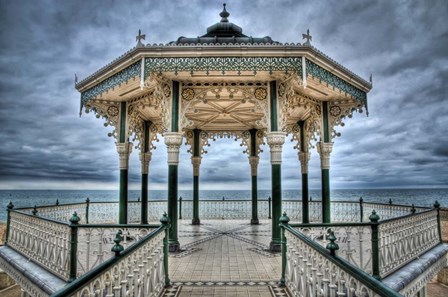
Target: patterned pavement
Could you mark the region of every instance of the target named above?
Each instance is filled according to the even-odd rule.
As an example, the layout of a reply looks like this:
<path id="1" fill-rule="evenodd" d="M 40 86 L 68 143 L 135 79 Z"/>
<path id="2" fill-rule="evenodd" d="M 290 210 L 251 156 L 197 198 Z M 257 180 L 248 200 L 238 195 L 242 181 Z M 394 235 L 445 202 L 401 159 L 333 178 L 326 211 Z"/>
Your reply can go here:
<path id="1" fill-rule="evenodd" d="M 179 240 L 183 251 L 170 254 L 169 265 L 169 271 L 172 287 L 167 289 L 163 296 L 178 296 L 182 297 L 205 296 L 288 296 L 284 289 L 277 286 L 281 273 L 281 255 L 277 253 L 271 253 L 268 248 L 271 237 L 271 220 L 261 220 L 259 225 L 251 225 L 245 220 L 203 220 L 199 226 L 193 226 L 189 220 L 179 220 Z"/>

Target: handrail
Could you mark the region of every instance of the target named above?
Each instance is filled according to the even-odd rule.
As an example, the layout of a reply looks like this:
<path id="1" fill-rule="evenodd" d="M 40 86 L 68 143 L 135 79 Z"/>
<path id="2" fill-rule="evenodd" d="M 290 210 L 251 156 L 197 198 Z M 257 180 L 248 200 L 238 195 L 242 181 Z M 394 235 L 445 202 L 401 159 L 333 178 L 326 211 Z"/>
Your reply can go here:
<path id="1" fill-rule="evenodd" d="M 379 224 L 382 224 L 392 222 L 398 220 L 404 219 L 410 217 L 414 215 L 419 215 L 423 214 L 428 213 L 434 210 L 434 208 L 433 208 L 417 213 L 411 213 L 407 215 L 399 216 L 400 217 L 391 218 L 379 221 Z"/>
<path id="2" fill-rule="evenodd" d="M 398 297 L 403 296 L 398 293 L 385 285 L 380 281 L 371 276 L 365 272 L 342 259 L 337 256 L 331 254 L 331 252 L 326 249 L 313 241 L 290 226 L 288 224 L 280 223 L 280 227 L 286 230 L 312 248 L 324 257 L 353 277 L 359 281 L 370 289 L 381 296 L 394 297 Z M 286 258 L 286 250 L 284 256 Z M 283 251 L 282 254 L 283 257 Z"/>
<path id="3" fill-rule="evenodd" d="M 159 228 L 149 233 L 146 237 L 130 246 L 126 249 L 114 257 L 107 260 L 103 263 L 98 266 L 72 282 L 68 285 L 51 295 L 51 297 L 66 297 L 75 292 L 91 281 L 95 277 L 106 271 L 114 265 L 134 252 L 144 245 L 148 241 L 154 238 L 160 233 L 170 227 L 166 224 L 162 224 Z"/>
<path id="4" fill-rule="evenodd" d="M 19 213 L 26 216 L 38 218 L 46 221 L 58 224 L 70 226 L 70 223 L 65 222 L 45 217 L 39 216 L 32 214 L 27 213 L 22 211 L 23 210 L 16 209 L 12 209 L 9 211 Z"/>

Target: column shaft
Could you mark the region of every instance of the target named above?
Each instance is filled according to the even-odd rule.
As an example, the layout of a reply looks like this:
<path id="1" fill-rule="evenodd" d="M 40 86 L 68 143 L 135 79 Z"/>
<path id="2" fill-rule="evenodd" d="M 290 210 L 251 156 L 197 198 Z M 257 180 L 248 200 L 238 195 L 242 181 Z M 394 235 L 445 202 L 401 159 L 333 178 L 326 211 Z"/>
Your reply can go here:
<path id="1" fill-rule="evenodd" d="M 168 165 L 168 215 L 171 220 L 171 224 L 170 233 L 169 237 L 170 251 L 176 251 L 179 249 L 178 232 L 178 205 L 177 201 L 178 191 L 178 165 Z"/>
<path id="2" fill-rule="evenodd" d="M 308 199 L 309 195 L 308 180 L 308 174 L 306 173 L 302 173 L 302 223 L 309 223 L 309 203 Z"/>
<path id="3" fill-rule="evenodd" d="M 325 148 L 332 145 L 330 141 L 329 121 L 328 116 L 328 101 L 322 102 L 323 129 L 324 143 L 321 147 L 321 176 L 322 202 L 322 223 L 330 223 L 331 219 L 331 213 L 330 190 L 329 165 L 329 157 L 331 150 L 328 152 Z"/>
<path id="4" fill-rule="evenodd" d="M 301 164 L 302 182 L 302 223 L 309 223 L 309 203 L 308 199 L 309 195 L 308 180 L 308 168 L 309 154 L 307 144 L 308 146 L 308 142 L 305 135 L 305 121 L 299 121 L 298 123 L 300 130 L 300 148 L 299 159 Z"/>
<path id="5" fill-rule="evenodd" d="M 128 218 L 128 169 L 120 169 L 120 177 L 119 198 L 119 223 L 122 224 L 127 224 Z"/>
<path id="6" fill-rule="evenodd" d="M 128 162 L 130 150 L 126 150 L 119 151 L 120 163 L 120 175 L 119 198 L 119 224 L 127 224 L 127 216 L 128 192 Z M 126 130 L 126 122 L 127 108 L 126 102 L 121 102 L 120 108 L 119 145 L 127 143 Z M 126 146 L 122 146 L 123 148 Z"/>
<path id="7" fill-rule="evenodd" d="M 201 152 L 200 141 L 200 129 L 193 129 L 193 156 L 192 160 L 193 170 L 193 213 L 192 225 L 200 225 L 199 210 L 199 171 L 201 159 L 200 154 L 201 156 L 200 150 Z"/>
<path id="8" fill-rule="evenodd" d="M 194 176 L 193 179 L 193 215 L 192 224 L 194 225 L 198 225 L 200 224 L 199 213 L 199 176 Z"/>
<path id="9" fill-rule="evenodd" d="M 141 224 L 148 224 L 148 174 L 143 173 L 142 175 L 141 194 Z"/>
<path id="10" fill-rule="evenodd" d="M 150 156 L 149 149 L 149 131 L 152 123 L 149 121 L 144 122 L 144 133 L 143 154 L 141 154 L 140 159 L 142 163 L 142 173 L 141 196 L 141 224 L 148 224 L 148 186 L 149 162 L 148 157 Z"/>
<path id="11" fill-rule="evenodd" d="M 252 213 L 251 224 L 259 224 L 258 213 L 258 198 L 257 175 L 257 170 L 259 159 L 258 155 L 257 138 L 257 129 L 251 129 L 250 132 L 251 137 L 250 138 L 250 154 L 249 161 L 251 168 L 251 174 L 252 176 L 251 183 Z"/>
<path id="12" fill-rule="evenodd" d="M 270 246 L 271 250 L 276 250 L 276 251 L 280 250 L 281 246 L 281 231 L 279 225 L 279 220 L 281 216 L 282 207 L 281 184 L 281 164 L 272 164 L 272 170 L 271 168 L 272 174 L 272 240 Z"/>

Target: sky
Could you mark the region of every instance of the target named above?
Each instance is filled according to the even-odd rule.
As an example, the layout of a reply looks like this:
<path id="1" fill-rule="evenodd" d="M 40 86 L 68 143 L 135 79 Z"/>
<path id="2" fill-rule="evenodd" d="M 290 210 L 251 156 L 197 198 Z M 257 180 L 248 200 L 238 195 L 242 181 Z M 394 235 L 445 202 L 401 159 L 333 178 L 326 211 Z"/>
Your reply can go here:
<path id="1" fill-rule="evenodd" d="M 74 88 L 74 73 L 82 80 L 136 45 L 135 38 L 140 28 L 146 36 L 146 43 L 167 43 L 181 36 L 194 37 L 205 34 L 207 27 L 219 21 L 223 1 L 153 1 L 44 1 L 0 1 L 0 189 L 118 189 L 118 157 L 113 139 L 106 136 L 111 129 L 91 113 L 79 117 L 80 94 Z M 301 34 L 310 29 L 312 45 L 366 80 L 373 74 L 373 88 L 368 95 L 369 114 L 356 114 L 337 130 L 343 134 L 334 140 L 330 173 L 332 189 L 413 188 L 448 188 L 448 1 L 378 1 L 370 0 L 348 1 L 243 1 L 227 0 L 230 21 L 242 27 L 245 34 L 259 37 L 268 36 L 279 42 L 303 42 Z M 247 157 L 238 143 L 232 140 L 220 140 L 212 143 L 202 161 L 200 181 L 201 189 L 250 189 L 250 169 Z M 287 141 L 283 149 L 282 183 L 284 189 L 301 189 L 300 165 L 293 142 Z M 166 149 L 161 136 L 150 165 L 149 188 L 163 190 L 167 189 Z M 187 148 L 184 144 L 181 148 L 179 171 L 179 189 L 192 189 L 192 167 Z M 260 161 L 258 182 L 260 189 L 270 189 L 271 184 L 269 148 L 264 146 Z M 313 149 L 309 168 L 310 188 L 320 189 L 320 162 L 318 153 Z M 131 190 L 140 188 L 140 165 L 136 151 L 131 156 L 129 176 Z"/>

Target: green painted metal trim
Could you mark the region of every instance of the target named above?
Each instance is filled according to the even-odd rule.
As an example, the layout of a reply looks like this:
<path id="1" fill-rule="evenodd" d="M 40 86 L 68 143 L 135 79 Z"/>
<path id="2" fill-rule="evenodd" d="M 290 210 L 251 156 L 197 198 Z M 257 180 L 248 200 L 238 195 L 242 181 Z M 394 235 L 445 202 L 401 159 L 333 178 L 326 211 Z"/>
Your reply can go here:
<path id="1" fill-rule="evenodd" d="M 293 235 L 303 241 L 310 246 L 320 254 L 343 270 L 366 286 L 373 291 L 381 296 L 390 297 L 402 297 L 402 295 L 385 285 L 380 281 L 371 276 L 362 270 L 354 266 L 350 263 L 342 259 L 337 256 L 331 256 L 330 252 L 325 248 L 319 244 L 318 244 L 303 234 L 289 226 L 284 224 L 280 224 L 281 228 L 284 228 Z"/>
<path id="2" fill-rule="evenodd" d="M 307 173 L 303 173 L 302 176 L 302 223 L 309 223 L 309 203 L 308 199 L 309 193 L 308 179 L 308 175 Z"/>
<path id="3" fill-rule="evenodd" d="M 127 107 L 126 102 L 122 101 L 120 105 L 120 122 L 119 141 L 120 143 L 124 143 L 126 140 L 126 127 Z"/>
<path id="4" fill-rule="evenodd" d="M 76 278 L 77 274 L 77 257 L 78 237 L 78 228 L 77 224 L 71 224 L 70 227 L 71 231 L 70 236 L 70 248 L 71 246 L 70 253 L 70 266 L 69 277 L 68 281 L 69 283 L 73 282 Z"/>
<path id="5" fill-rule="evenodd" d="M 378 227 L 379 223 L 377 222 L 372 222 L 371 225 L 371 231 L 372 229 L 371 235 L 372 255 L 372 274 L 375 279 L 380 280 L 381 280 L 380 271 L 380 267 L 379 246 L 379 232 Z"/>
<path id="6" fill-rule="evenodd" d="M 282 212 L 281 177 L 281 165 L 277 164 L 271 165 L 272 169 L 272 244 L 281 244 L 281 237 L 280 228 L 278 224 Z"/>
<path id="7" fill-rule="evenodd" d="M 128 208 L 128 170 L 126 169 L 121 169 L 120 172 L 120 178 L 119 199 L 119 223 L 122 224 L 127 224 Z"/>
<path id="8" fill-rule="evenodd" d="M 193 129 L 193 156 L 196 157 L 200 157 L 200 150 L 199 152 L 200 146 L 200 134 L 201 130 L 197 129 Z"/>
<path id="9" fill-rule="evenodd" d="M 328 115 L 328 103 L 327 101 L 323 101 L 322 104 L 322 110 L 323 126 L 324 138 L 324 142 L 326 143 L 330 142 L 329 122 Z"/>
<path id="10" fill-rule="evenodd" d="M 277 90 L 276 81 L 272 81 L 269 83 L 270 89 L 270 115 L 271 131 L 277 131 L 278 129 L 278 123 L 277 104 Z"/>
<path id="11" fill-rule="evenodd" d="M 367 109 L 367 93 L 355 87 L 332 73 L 313 62 L 307 59 L 306 62 L 306 69 L 307 75 L 311 76 L 327 83 L 328 85 L 338 89 L 343 92 L 347 93 L 363 103 L 363 104 Z"/>
<path id="12" fill-rule="evenodd" d="M 323 223 L 330 223 L 331 221 L 331 209 L 330 192 L 329 171 L 329 169 L 323 169 L 321 170 L 322 182 L 322 219 Z"/>
<path id="13" fill-rule="evenodd" d="M 257 224 L 259 223 L 258 214 L 258 189 L 257 176 L 252 176 L 251 183 L 251 189 L 252 207 L 252 217 L 251 221 L 253 224 Z"/>
<path id="14" fill-rule="evenodd" d="M 142 196 L 141 203 L 141 224 L 148 224 L 148 182 L 149 178 L 147 173 L 143 173 L 142 175 L 141 190 L 141 198 Z"/>
<path id="15" fill-rule="evenodd" d="M 178 206 L 177 202 L 178 190 L 178 165 L 169 165 L 168 168 L 168 215 L 171 220 L 171 224 L 169 240 L 170 245 L 175 244 L 179 245 L 178 236 Z"/>
<path id="16" fill-rule="evenodd" d="M 194 225 L 198 225 L 200 224 L 199 211 L 199 176 L 193 176 L 193 215 L 192 224 Z"/>
<path id="17" fill-rule="evenodd" d="M 85 105 L 87 101 L 116 86 L 126 82 L 140 75 L 141 69 L 141 59 L 135 63 L 131 65 L 110 77 L 101 82 L 95 86 L 81 93 L 81 106 Z"/>
<path id="18" fill-rule="evenodd" d="M 7 211 L 7 223 L 5 239 L 5 245 L 7 245 L 9 239 L 10 227 L 10 211 L 13 210 L 8 208 Z"/>
<path id="19" fill-rule="evenodd" d="M 142 239 L 129 247 L 119 254 L 118 256 L 112 257 L 88 272 L 60 290 L 51 295 L 51 297 L 63 297 L 70 296 L 100 274 L 106 271 L 122 259 L 138 249 L 148 241 L 155 237 L 161 232 L 168 228 L 162 225 L 152 232 L 147 235 Z"/>
<path id="20" fill-rule="evenodd" d="M 178 132 L 179 126 L 178 128 L 179 112 L 179 97 L 180 85 L 178 81 L 173 81 L 172 90 L 172 107 L 171 128 L 171 132 Z"/>

